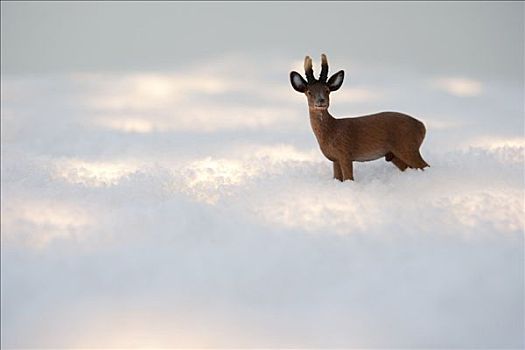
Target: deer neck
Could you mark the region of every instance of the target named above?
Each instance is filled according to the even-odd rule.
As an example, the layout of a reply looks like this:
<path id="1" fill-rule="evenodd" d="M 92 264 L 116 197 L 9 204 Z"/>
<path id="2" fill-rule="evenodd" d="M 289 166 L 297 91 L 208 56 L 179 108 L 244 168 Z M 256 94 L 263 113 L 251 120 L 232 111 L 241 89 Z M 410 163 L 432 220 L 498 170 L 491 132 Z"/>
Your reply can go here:
<path id="1" fill-rule="evenodd" d="M 325 138 L 328 137 L 331 132 L 335 118 L 333 118 L 327 110 L 318 110 L 311 108 L 309 110 L 310 118 L 310 122 L 315 135 L 317 139 L 320 144 L 324 142 Z"/>

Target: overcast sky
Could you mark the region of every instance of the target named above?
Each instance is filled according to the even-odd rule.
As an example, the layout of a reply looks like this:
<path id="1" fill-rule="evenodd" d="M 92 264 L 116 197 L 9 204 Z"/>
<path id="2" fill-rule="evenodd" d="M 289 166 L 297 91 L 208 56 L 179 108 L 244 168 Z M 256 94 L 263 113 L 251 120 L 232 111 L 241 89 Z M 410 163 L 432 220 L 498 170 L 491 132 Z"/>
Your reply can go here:
<path id="1" fill-rule="evenodd" d="M 269 53 L 292 57 L 302 57 L 306 54 L 317 55 L 324 51 L 331 57 L 337 56 L 378 65 L 398 66 L 432 74 L 462 74 L 480 78 L 494 78 L 519 81 L 523 80 L 524 24 L 524 2 L 518 2 L 321 2 L 264 2 L 254 3 L 226 2 L 222 3 L 162 2 L 2 2 L 2 72 L 9 74 L 106 70 L 152 70 L 184 67 L 187 63 L 231 53 L 247 53 L 260 55 L 262 60 Z"/>

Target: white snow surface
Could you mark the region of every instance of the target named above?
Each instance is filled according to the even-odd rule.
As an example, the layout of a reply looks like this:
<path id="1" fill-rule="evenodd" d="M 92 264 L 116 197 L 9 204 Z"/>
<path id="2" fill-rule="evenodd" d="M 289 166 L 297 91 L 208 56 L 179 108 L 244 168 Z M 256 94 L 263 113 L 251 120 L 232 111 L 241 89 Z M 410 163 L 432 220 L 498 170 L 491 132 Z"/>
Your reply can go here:
<path id="1" fill-rule="evenodd" d="M 233 347 L 519 348 L 524 346 L 524 152 L 523 85 L 453 76 L 437 77 L 352 64 L 342 88 L 331 96 L 331 111 L 337 118 L 394 109 L 415 116 L 427 124 L 427 136 L 421 152 L 431 167 L 423 171 L 408 170 L 402 173 L 384 159 L 354 165 L 356 181 L 341 183 L 332 179 L 331 163 L 322 157 L 310 128 L 305 98 L 291 88 L 287 73 L 301 64 L 277 57 L 262 63 L 255 58 L 233 56 L 168 72 L 81 72 L 77 74 L 2 77 L 2 348 Z M 335 61 L 333 71 L 346 67 L 346 62 Z"/>

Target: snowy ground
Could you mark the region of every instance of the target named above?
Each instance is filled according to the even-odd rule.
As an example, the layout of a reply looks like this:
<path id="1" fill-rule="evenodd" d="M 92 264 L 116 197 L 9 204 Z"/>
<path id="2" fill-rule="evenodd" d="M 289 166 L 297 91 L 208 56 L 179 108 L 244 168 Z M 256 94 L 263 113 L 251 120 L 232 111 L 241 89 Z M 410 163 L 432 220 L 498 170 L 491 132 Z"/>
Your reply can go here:
<path id="1" fill-rule="evenodd" d="M 84 73 L 47 76 L 6 76 L 2 81 L 2 347 L 24 347 L 355 347 L 408 348 L 441 347 L 507 348 L 524 346 L 524 153 L 523 86 L 506 81 L 487 81 L 458 76 L 422 76 L 411 72 L 367 66 L 348 59 L 331 60 L 332 70 L 346 69 L 347 79 L 341 91 L 333 94 L 331 112 L 338 117 L 393 110 L 415 115 L 427 124 L 427 137 L 421 152 L 432 168 L 402 173 L 383 160 L 355 165 L 356 182 L 339 183 L 331 178 L 331 164 L 321 156 L 309 125 L 305 98 L 293 91 L 288 82 L 289 69 L 301 70 L 301 63 L 282 57 L 266 57 L 263 65 L 252 56 L 230 55 L 168 72 Z"/>

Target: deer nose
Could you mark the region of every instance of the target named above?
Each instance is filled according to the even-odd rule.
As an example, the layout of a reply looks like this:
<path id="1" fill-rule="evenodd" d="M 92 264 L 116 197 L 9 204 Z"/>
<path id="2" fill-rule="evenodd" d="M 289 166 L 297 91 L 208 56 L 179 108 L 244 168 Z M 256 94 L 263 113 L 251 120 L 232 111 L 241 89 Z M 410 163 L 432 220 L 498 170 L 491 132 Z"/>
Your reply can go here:
<path id="1" fill-rule="evenodd" d="M 326 101 L 327 100 L 323 98 L 319 98 L 318 101 L 319 104 L 324 104 Z"/>

